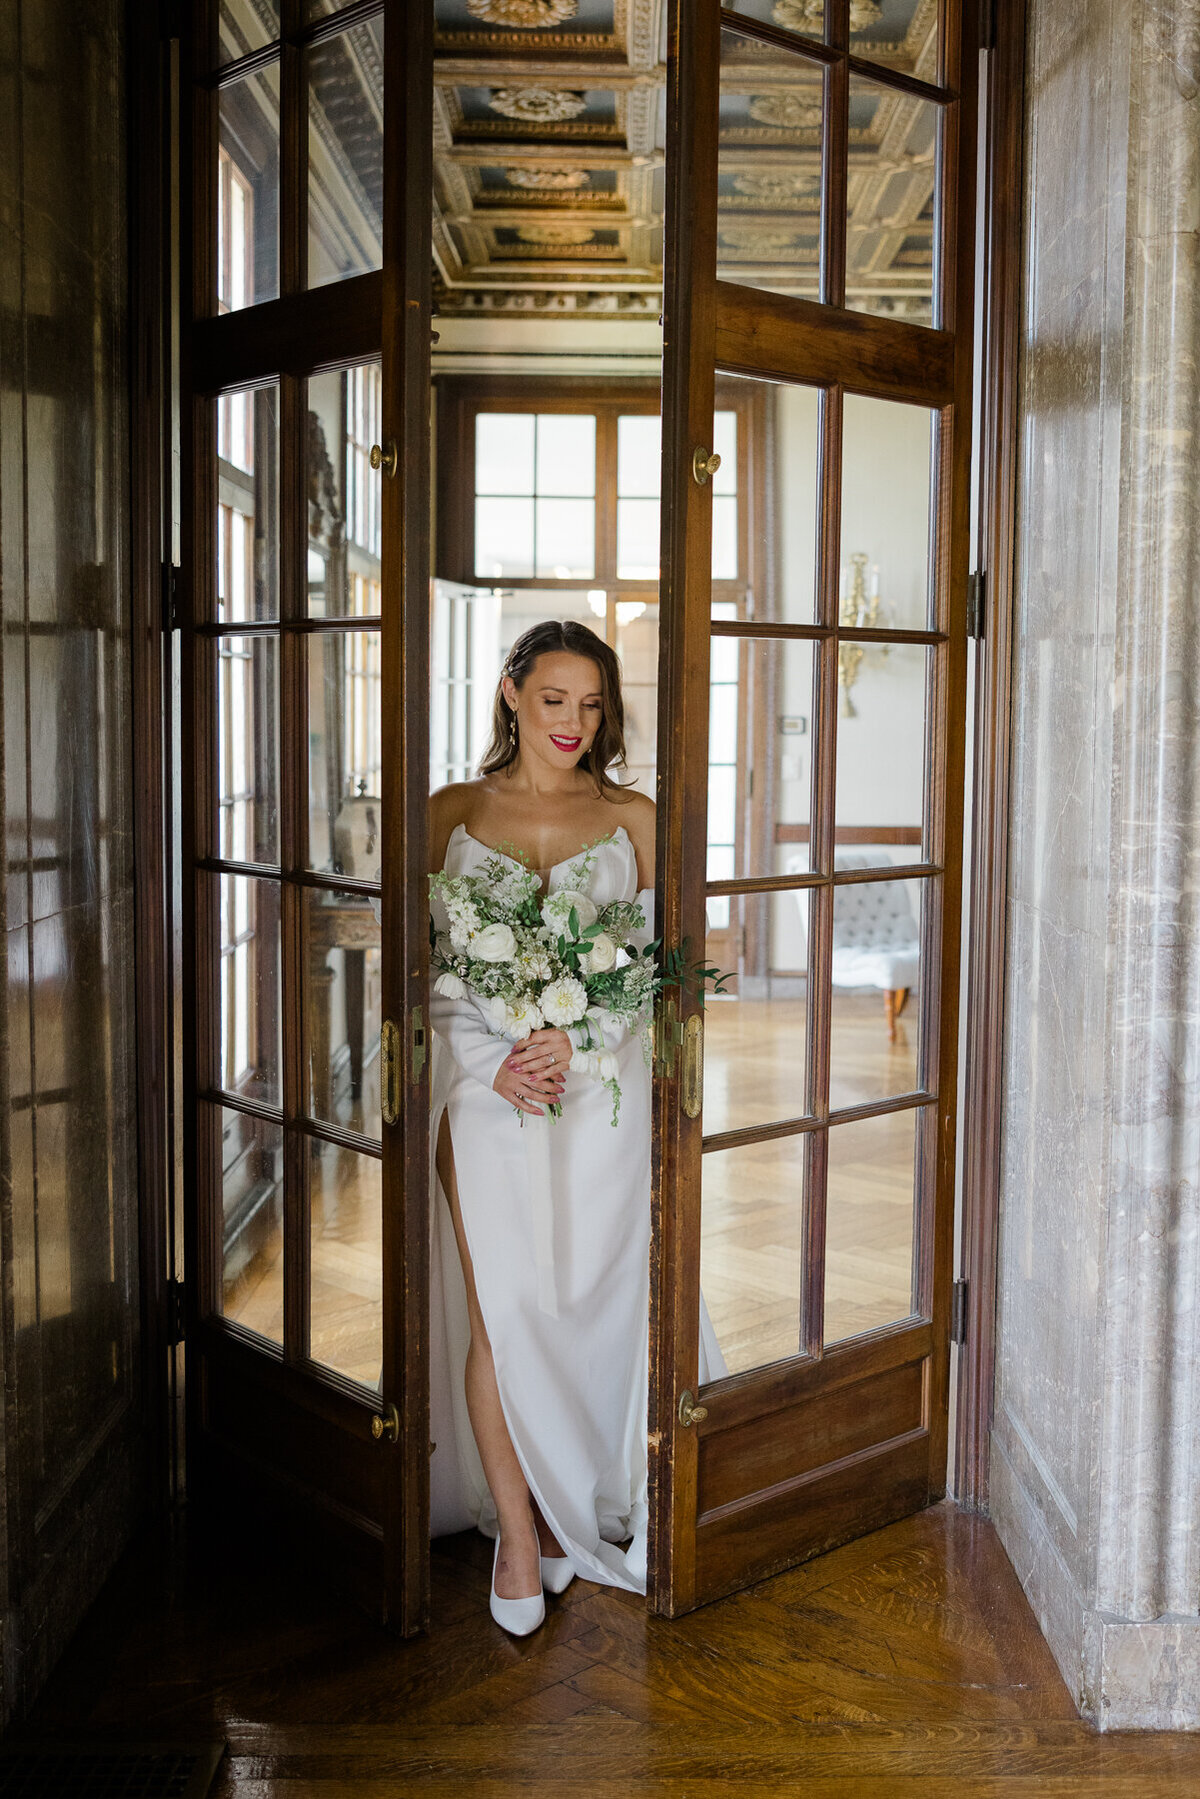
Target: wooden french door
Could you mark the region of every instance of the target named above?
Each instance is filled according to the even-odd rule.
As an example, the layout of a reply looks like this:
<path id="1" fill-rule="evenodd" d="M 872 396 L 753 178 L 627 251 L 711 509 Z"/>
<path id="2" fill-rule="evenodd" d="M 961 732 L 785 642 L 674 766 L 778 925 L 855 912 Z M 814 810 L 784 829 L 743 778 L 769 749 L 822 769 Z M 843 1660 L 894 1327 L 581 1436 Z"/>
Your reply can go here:
<path id="1" fill-rule="evenodd" d="M 969 505 L 975 18 L 970 0 L 927 7 L 928 33 L 915 71 L 859 37 L 851 0 L 789 5 L 674 0 L 669 18 L 659 875 L 666 938 L 697 950 L 732 909 L 763 947 L 755 977 L 701 1012 L 691 995 L 659 1039 L 650 1438 L 653 1470 L 652 1604 L 673 1615 L 926 1505 L 945 1490 L 952 1234 Z M 766 573 L 739 613 L 717 604 L 711 581 L 713 394 L 717 377 L 746 380 L 770 394 L 772 506 L 765 509 Z M 711 734 L 749 767 L 760 829 L 740 832 L 734 869 L 705 867 Z M 730 1372 L 701 1389 L 696 1379 L 702 1289 Z M 758 720 L 729 722 L 715 698 L 719 687 L 760 696 Z"/>
<path id="2" fill-rule="evenodd" d="M 426 946 L 424 825 L 427 789 L 429 274 L 431 7 L 390 1 L 285 0 L 274 6 L 196 0 L 186 54 L 193 221 L 185 279 L 193 319 L 182 344 L 182 384 L 192 406 L 185 440 L 182 604 L 185 1008 L 185 1165 L 187 1170 L 189 1487 L 238 1517 L 297 1532 L 305 1562 L 348 1583 L 378 1615 L 407 1631 L 424 1623 L 428 1584 L 428 1405 L 423 1371 L 428 1101 L 421 1014 Z"/>

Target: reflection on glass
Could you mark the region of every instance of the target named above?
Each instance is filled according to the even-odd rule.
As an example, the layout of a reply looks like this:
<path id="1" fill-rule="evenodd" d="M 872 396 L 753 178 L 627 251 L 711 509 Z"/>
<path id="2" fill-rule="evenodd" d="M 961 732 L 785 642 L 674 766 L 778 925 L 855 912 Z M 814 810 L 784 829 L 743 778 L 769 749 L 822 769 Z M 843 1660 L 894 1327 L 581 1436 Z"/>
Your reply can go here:
<path id="1" fill-rule="evenodd" d="M 279 64 L 274 63 L 224 85 L 218 92 L 217 251 L 217 310 L 222 314 L 278 297 L 279 127 Z"/>
<path id="2" fill-rule="evenodd" d="M 915 1152 L 917 1111 L 905 1111 L 829 1127 L 825 1249 L 825 1342 L 826 1346 L 907 1318 L 912 1314 Z"/>
<path id="3" fill-rule="evenodd" d="M 274 635 L 246 637 L 221 637 L 217 644 L 219 817 L 218 854 L 231 861 L 277 863 L 279 859 L 278 834 L 278 638 Z"/>
<path id="4" fill-rule="evenodd" d="M 821 191 L 824 73 L 822 66 L 729 30 L 722 34 L 718 178 L 717 274 L 721 280 L 815 300 L 820 298 L 821 230 Z M 820 33 L 819 7 L 815 31 Z"/>
<path id="5" fill-rule="evenodd" d="M 849 309 L 894 315 L 925 326 L 939 322 L 934 315 L 936 240 L 937 146 L 941 108 L 927 100 L 871 82 L 851 73 L 849 95 L 850 132 L 846 268 L 846 305 Z"/>
<path id="6" fill-rule="evenodd" d="M 380 1000 L 380 925 L 371 900 L 357 894 L 310 889 L 305 892 L 306 1035 L 310 1076 L 309 1115 L 379 1140 L 381 1127 L 378 1052 L 381 1019 Z"/>
<path id="7" fill-rule="evenodd" d="M 217 63 L 223 66 L 278 39 L 280 27 L 278 0 L 256 0 L 253 5 L 246 0 L 220 0 L 217 24 L 218 40 Z"/>
<path id="8" fill-rule="evenodd" d="M 274 1106 L 280 1105 L 281 1028 L 280 977 L 280 883 L 244 875 L 200 875 L 201 882 L 219 881 L 220 951 L 220 1011 L 218 1081 L 225 1091 Z"/>
<path id="9" fill-rule="evenodd" d="M 916 1088 L 922 892 L 927 882 L 892 880 L 844 884 L 834 888 L 833 916 L 830 1108 L 836 1110 L 909 1093 Z M 837 869 L 869 868 L 891 860 L 885 851 L 866 854 L 837 853 Z"/>
<path id="10" fill-rule="evenodd" d="M 621 775 L 622 784 L 636 784 L 640 792 L 655 797 L 656 759 L 659 606 L 656 594 L 642 599 L 619 598 L 615 604 L 616 626 L 616 648 L 623 670 L 622 688 L 625 716 L 627 768 Z"/>
<path id="11" fill-rule="evenodd" d="M 378 1158 L 326 1143 L 313 1143 L 310 1161 L 311 1251 L 311 1322 L 310 1353 L 313 1360 L 365 1386 L 376 1389 L 382 1374 L 382 1164 Z"/>
<path id="12" fill-rule="evenodd" d="M 794 976 L 770 983 L 769 997 L 762 989 L 768 984 L 743 977 L 735 999 L 711 998 L 705 1008 L 705 1047 L 702 1125 L 706 1134 L 762 1125 L 806 1115 L 806 1058 L 807 990 L 804 982 Z"/>
<path id="13" fill-rule="evenodd" d="M 381 474 L 370 467 L 370 449 L 381 437 L 381 368 L 373 361 L 311 377 L 307 384 L 308 427 L 307 432 L 307 607 L 310 617 L 380 616 L 381 609 Z"/>
<path id="14" fill-rule="evenodd" d="M 700 1284 L 731 1375 L 800 1353 L 803 1192 L 807 1151 L 807 1135 L 795 1135 L 743 1147 L 709 1152 L 702 1157 Z"/>
<path id="15" fill-rule="evenodd" d="M 737 413 L 731 410 L 719 409 L 714 414 L 713 449 L 721 458 L 720 466 L 712 477 L 712 539 L 711 572 L 713 580 L 737 580 L 739 573 L 738 528 L 738 466 Z"/>
<path id="16" fill-rule="evenodd" d="M 382 267 L 383 129 L 383 21 L 378 17 L 316 44 L 307 52 L 308 106 L 308 285 L 312 288 Z"/>
<path id="17" fill-rule="evenodd" d="M 838 664 L 842 683 L 837 732 L 835 814 L 840 843 L 880 841 L 902 843 L 904 860 L 921 861 L 928 665 L 934 653 L 920 645 L 842 644 Z M 885 826 L 882 838 L 871 839 L 870 831 Z M 861 651 L 857 665 L 848 658 Z"/>
<path id="18" fill-rule="evenodd" d="M 742 657 L 750 648 L 732 637 L 714 636 L 710 648 L 710 720 L 707 809 L 707 880 L 714 881 L 733 879 L 737 874 L 739 762 L 739 719 L 742 691 L 740 674 Z M 728 895 L 709 896 L 706 905 L 709 956 L 727 947 L 722 936 L 730 930 L 731 902 Z M 736 602 L 714 602 L 714 618 L 736 618 Z"/>
<path id="19" fill-rule="evenodd" d="M 921 4 L 921 0 L 850 0 L 850 49 L 855 56 L 874 61 L 886 61 L 887 65 L 919 76 L 932 84 L 937 81 L 938 18 L 939 8 Z"/>
<path id="20" fill-rule="evenodd" d="M 223 394 L 217 398 L 217 490 L 216 597 L 218 621 L 231 623 L 278 618 L 278 562 L 279 540 L 278 491 L 278 386 L 273 385 Z"/>
<path id="21" fill-rule="evenodd" d="M 726 0 L 726 8 L 743 16 L 819 40 L 823 39 L 825 28 L 825 0 Z M 851 0 L 852 30 L 854 17 L 866 5 L 878 14 L 879 8 L 874 0 Z"/>
<path id="22" fill-rule="evenodd" d="M 475 491 L 475 573 L 479 578 L 511 580 L 525 578 L 589 579 L 595 570 L 596 415 L 479 413 L 476 418 Z"/>
<path id="23" fill-rule="evenodd" d="M 306 641 L 309 720 L 309 867 L 368 880 L 379 879 L 382 780 L 380 631 L 339 630 L 309 636 Z"/>
<path id="24" fill-rule="evenodd" d="M 489 589 L 478 590 L 434 579 L 431 630 L 430 719 L 430 790 L 472 778 L 490 737 L 494 690 L 502 662 L 499 649 L 502 597 Z"/>
<path id="25" fill-rule="evenodd" d="M 222 1315 L 278 1345 L 283 1343 L 283 1131 L 280 1123 L 259 1119 L 229 1108 L 205 1107 L 204 1111 L 220 1129 L 222 1180 Z"/>
<path id="26" fill-rule="evenodd" d="M 796 872 L 789 860 L 801 857 L 801 872 L 809 866 L 811 773 L 813 755 L 813 647 L 810 642 L 712 636 L 710 674 L 709 880 L 730 880 Z M 754 790 L 765 802 L 757 808 L 748 807 L 750 761 L 754 761 Z M 714 925 L 717 897 L 709 900 L 710 930 Z"/>
<path id="27" fill-rule="evenodd" d="M 931 488 L 935 414 L 929 409 L 891 401 L 846 394 L 843 419 L 840 585 L 842 623 L 885 629 L 927 629 L 931 621 Z"/>

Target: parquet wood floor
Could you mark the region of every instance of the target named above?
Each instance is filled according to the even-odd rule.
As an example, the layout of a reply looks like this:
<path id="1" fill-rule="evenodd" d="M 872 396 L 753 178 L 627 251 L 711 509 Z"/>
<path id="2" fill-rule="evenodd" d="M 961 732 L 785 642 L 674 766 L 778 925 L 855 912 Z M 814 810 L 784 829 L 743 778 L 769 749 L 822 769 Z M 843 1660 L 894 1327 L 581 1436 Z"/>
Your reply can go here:
<path id="1" fill-rule="evenodd" d="M 815 1799 L 1037 1799 L 1177 1799 L 1200 1790 L 1200 1737 L 1146 1734 L 1098 1736 L 1079 1720 L 990 1525 L 945 1504 L 673 1623 L 649 1616 L 638 1598 L 576 1581 L 532 1638 L 512 1641 L 486 1615 L 489 1545 L 473 1533 L 434 1544 L 434 1625 L 428 1637 L 404 1643 L 388 1636 L 310 1579 L 267 1567 L 251 1543 L 170 1558 L 143 1546 L 119 1568 L 26 1728 L 46 1735 L 181 1740 L 218 1734 L 230 1741 L 217 1799 L 492 1799 L 495 1795 L 574 1799 L 727 1799 L 792 1793 Z"/>

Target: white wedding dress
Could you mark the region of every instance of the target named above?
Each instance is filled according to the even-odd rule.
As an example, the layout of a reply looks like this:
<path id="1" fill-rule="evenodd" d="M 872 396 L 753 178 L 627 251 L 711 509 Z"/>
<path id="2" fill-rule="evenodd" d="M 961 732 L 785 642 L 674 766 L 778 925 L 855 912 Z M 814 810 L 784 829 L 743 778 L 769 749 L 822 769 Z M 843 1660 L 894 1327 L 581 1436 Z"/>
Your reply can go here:
<path id="1" fill-rule="evenodd" d="M 432 1143 L 444 1110 L 448 1114 L 463 1221 L 509 1434 L 531 1490 L 577 1575 L 641 1593 L 646 1584 L 646 1431 L 650 1201 L 650 1072 L 641 1034 L 604 1019 L 604 1039 L 619 1061 L 620 1121 L 612 1127 L 612 1096 L 596 1079 L 568 1070 L 560 1120 L 519 1118 L 491 1085 L 512 1044 L 493 1032 L 475 1001 L 432 995 Z M 432 1535 L 475 1526 L 494 1537 L 496 1516 L 471 1431 L 464 1394 L 464 1368 L 469 1335 L 465 1289 L 450 1212 L 434 1165 L 431 1172 L 431 1427 Z M 638 897 L 650 925 L 654 893 L 637 891 L 636 856 L 623 826 L 608 840 L 550 870 L 548 888 L 582 887 L 598 905 Z M 449 839 L 444 866 L 451 874 L 471 874 L 494 851 L 471 837 L 460 824 Z M 714 1379 L 727 1372 L 702 1301 L 700 1380 Z M 444 930 L 446 917 L 435 899 L 435 923 Z"/>

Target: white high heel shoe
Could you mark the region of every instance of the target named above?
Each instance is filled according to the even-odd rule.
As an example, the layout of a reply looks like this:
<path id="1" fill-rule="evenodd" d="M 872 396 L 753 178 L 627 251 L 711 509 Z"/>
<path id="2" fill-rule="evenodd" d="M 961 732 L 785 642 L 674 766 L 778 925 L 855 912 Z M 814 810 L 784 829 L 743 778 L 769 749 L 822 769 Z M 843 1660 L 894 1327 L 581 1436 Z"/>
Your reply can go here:
<path id="1" fill-rule="evenodd" d="M 574 1578 L 574 1572 L 568 1557 L 564 1556 L 557 1557 L 540 1556 L 541 1581 L 544 1590 L 556 1594 L 564 1592 Z"/>
<path id="2" fill-rule="evenodd" d="M 527 1636 L 543 1623 L 545 1616 L 544 1596 L 540 1587 L 536 1596 L 506 1599 L 496 1595 L 495 1576 L 501 1538 L 496 1534 L 490 1597 L 490 1609 L 492 1617 L 506 1632 L 515 1636 Z"/>

